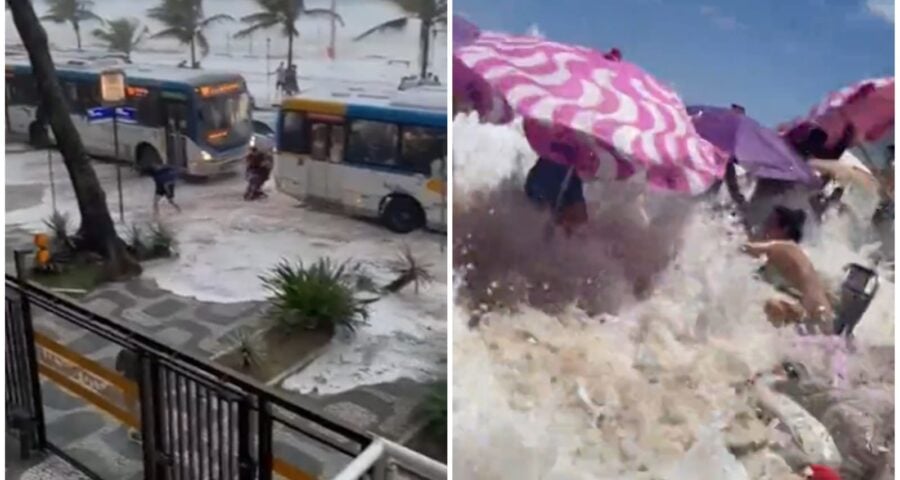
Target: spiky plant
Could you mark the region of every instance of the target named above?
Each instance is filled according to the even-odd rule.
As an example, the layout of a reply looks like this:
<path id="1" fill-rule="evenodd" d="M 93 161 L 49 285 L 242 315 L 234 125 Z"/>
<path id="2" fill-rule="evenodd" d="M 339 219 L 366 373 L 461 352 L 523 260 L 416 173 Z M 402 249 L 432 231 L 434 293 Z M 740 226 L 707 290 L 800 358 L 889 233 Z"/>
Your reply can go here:
<path id="1" fill-rule="evenodd" d="M 253 330 L 247 327 L 241 327 L 226 337 L 226 342 L 229 347 L 236 349 L 241 361 L 241 368 L 245 369 L 256 368 L 260 368 L 269 356 L 265 346 L 260 337 L 253 332 Z"/>
<path id="2" fill-rule="evenodd" d="M 51 230 L 53 242 L 58 248 L 69 249 L 75 249 L 69 232 L 69 220 L 70 218 L 68 214 L 54 210 L 53 214 L 42 222 Z"/>
<path id="3" fill-rule="evenodd" d="M 397 278 L 385 287 L 385 290 L 392 293 L 399 291 L 410 284 L 414 284 L 414 291 L 418 294 L 420 285 L 426 285 L 434 281 L 434 277 L 430 272 L 431 264 L 424 263 L 415 256 L 408 245 L 404 245 L 399 254 L 397 259 L 389 262 L 389 267 L 393 273 L 397 274 Z"/>
<path id="4" fill-rule="evenodd" d="M 341 329 L 353 332 L 366 323 L 369 317 L 368 305 L 375 299 L 366 300 L 358 298 L 353 287 L 354 272 L 358 271 L 358 265 L 349 261 L 337 263 L 326 257 L 307 267 L 301 261 L 294 264 L 284 260 L 273 268 L 270 274 L 260 277 L 264 286 L 271 294 L 272 307 L 270 313 L 279 325 L 289 331 L 294 331 L 298 329 L 335 331 Z"/>
<path id="5" fill-rule="evenodd" d="M 158 222 L 150 225 L 150 251 L 157 255 L 170 256 L 174 254 L 177 241 L 174 234 L 169 227 L 162 223 Z"/>

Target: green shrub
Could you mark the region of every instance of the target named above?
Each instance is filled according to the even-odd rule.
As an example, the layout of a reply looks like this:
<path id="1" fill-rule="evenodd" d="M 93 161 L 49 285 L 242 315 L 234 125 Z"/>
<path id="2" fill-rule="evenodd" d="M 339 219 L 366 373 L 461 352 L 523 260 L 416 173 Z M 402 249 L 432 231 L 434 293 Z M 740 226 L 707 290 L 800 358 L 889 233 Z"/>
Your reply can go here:
<path id="1" fill-rule="evenodd" d="M 240 358 L 241 367 L 245 369 L 254 368 L 260 368 L 265 361 L 268 355 L 266 348 L 259 336 L 255 335 L 251 329 L 246 327 L 242 327 L 227 336 L 226 341 L 227 345 L 237 350 L 237 353 Z"/>
<path id="2" fill-rule="evenodd" d="M 291 332 L 298 329 L 317 330 L 321 329 L 332 331 L 343 329 L 353 332 L 367 321 L 369 316 L 368 305 L 376 299 L 366 300 L 357 297 L 354 287 L 354 281 L 360 269 L 360 265 L 348 262 L 336 263 L 328 258 L 320 258 L 317 262 L 307 267 L 301 261 L 294 265 L 284 260 L 273 268 L 269 275 L 260 277 L 265 287 L 272 295 L 272 308 L 270 313 L 280 326 Z"/>
<path id="3" fill-rule="evenodd" d="M 389 262 L 389 267 L 391 271 L 397 274 L 397 278 L 385 287 L 385 290 L 392 293 L 396 292 L 404 288 L 413 283 L 415 292 L 418 293 L 420 284 L 426 285 L 432 282 L 434 278 L 430 271 L 431 265 L 421 262 L 413 253 L 409 246 L 405 245 L 396 260 Z"/>
<path id="4" fill-rule="evenodd" d="M 422 407 L 423 414 L 427 422 L 426 429 L 438 439 L 445 439 L 447 434 L 448 412 L 447 380 L 443 380 L 432 387 Z"/>
<path id="5" fill-rule="evenodd" d="M 157 256 L 172 256 L 175 252 L 176 240 L 173 232 L 164 224 L 160 222 L 150 225 L 150 243 L 149 248 L 152 255 Z"/>

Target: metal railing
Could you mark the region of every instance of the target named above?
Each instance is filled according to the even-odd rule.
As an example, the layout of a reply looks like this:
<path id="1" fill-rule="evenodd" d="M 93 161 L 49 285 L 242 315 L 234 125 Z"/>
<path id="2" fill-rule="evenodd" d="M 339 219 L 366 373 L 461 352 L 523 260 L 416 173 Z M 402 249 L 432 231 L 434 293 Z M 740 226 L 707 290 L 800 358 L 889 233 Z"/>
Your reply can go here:
<path id="1" fill-rule="evenodd" d="M 415 479 L 447 479 L 447 470 L 445 465 L 421 454 L 384 439 L 377 439 L 371 444 L 334 478 L 334 480 L 357 480 L 363 478 L 372 478 L 372 480 Z"/>
<path id="2" fill-rule="evenodd" d="M 6 403 L 8 424 L 21 434 L 23 453 L 35 449 L 50 449 L 93 478 L 99 477 L 47 438 L 41 396 L 42 386 L 40 377 L 51 373 L 38 363 L 32 308 L 48 313 L 52 318 L 90 333 L 133 353 L 137 366 L 131 391 L 139 405 L 135 423 L 142 436 L 144 479 L 211 479 L 270 480 L 276 476 L 292 480 L 316 477 L 290 463 L 277 457 L 275 451 L 311 443 L 346 458 L 350 468 L 356 465 L 397 465 L 418 475 L 410 478 L 446 479 L 446 466 L 405 448 L 374 437 L 343 422 L 318 413 L 299 398 L 293 397 L 186 352 L 180 351 L 15 276 L 6 275 Z M 367 464 L 374 451 L 379 453 L 373 464 Z"/>

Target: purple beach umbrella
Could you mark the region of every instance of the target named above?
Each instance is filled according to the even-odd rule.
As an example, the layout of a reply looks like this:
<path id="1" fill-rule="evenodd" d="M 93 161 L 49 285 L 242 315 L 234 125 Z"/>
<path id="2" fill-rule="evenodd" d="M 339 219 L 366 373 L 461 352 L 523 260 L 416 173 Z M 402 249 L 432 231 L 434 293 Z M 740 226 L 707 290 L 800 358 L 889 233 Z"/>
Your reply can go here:
<path id="1" fill-rule="evenodd" d="M 787 181 L 818 187 L 819 181 L 812 169 L 784 140 L 776 131 L 765 127 L 735 108 L 727 108 L 707 106 L 688 106 L 687 110 L 691 117 L 695 128 L 700 136 L 737 160 L 737 164 L 755 177 Z"/>

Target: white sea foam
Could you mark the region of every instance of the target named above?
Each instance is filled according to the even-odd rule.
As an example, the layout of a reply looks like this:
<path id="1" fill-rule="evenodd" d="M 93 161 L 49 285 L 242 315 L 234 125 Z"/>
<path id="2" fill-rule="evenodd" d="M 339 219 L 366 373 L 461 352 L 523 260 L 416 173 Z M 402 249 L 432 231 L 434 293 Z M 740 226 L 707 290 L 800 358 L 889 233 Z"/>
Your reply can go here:
<path id="1" fill-rule="evenodd" d="M 474 479 L 505 478 L 680 479 L 698 455 L 710 454 L 708 468 L 719 475 L 691 477 L 736 480 L 747 478 L 793 478 L 785 462 L 768 447 L 736 460 L 724 447 L 745 437 L 771 440 L 774 434 L 753 414 L 751 393 L 740 385 L 754 374 L 770 369 L 786 358 L 807 360 L 822 379 L 834 375 L 821 342 L 800 345 L 794 332 L 774 328 L 765 319 L 762 306 L 775 290 L 752 277 L 759 262 L 738 252 L 744 237 L 728 217 L 702 204 L 691 207 L 657 195 L 646 198 L 649 225 L 633 214 L 632 189 L 618 186 L 594 187 L 586 195 L 591 205 L 593 227 L 591 238 L 547 241 L 542 232 L 546 220 L 523 203 L 520 183 L 504 181 L 529 167 L 534 157 L 517 127 L 480 126 L 475 117 L 459 116 L 454 125 L 456 297 L 454 311 L 454 475 Z M 876 345 L 893 346 L 893 284 L 883 277 L 881 290 L 856 331 L 862 353 L 849 358 L 848 381 L 851 386 L 872 375 L 892 389 L 892 372 L 873 372 L 894 366 L 864 363 L 865 351 Z M 843 221 L 829 220 L 805 250 L 830 284 L 837 286 L 847 262 L 867 263 L 865 247 L 853 246 Z M 550 315 L 530 306 L 481 314 L 512 282 L 514 274 L 552 280 L 542 287 L 523 287 L 530 299 Z M 615 310 L 614 314 L 588 315 L 576 308 L 556 308 L 555 302 L 587 295 L 603 298 L 596 311 Z M 562 284 L 568 288 L 595 271 L 604 284 L 575 293 L 552 292 Z M 653 280 L 651 293 L 633 300 L 633 283 L 649 274 Z M 497 265 L 515 258 L 529 266 Z M 639 242 L 632 234 L 642 229 L 651 232 Z M 628 265 L 642 264 L 637 276 Z M 469 328 L 473 318 L 479 321 L 479 328 Z M 535 297 L 542 289 L 555 293 Z"/>

